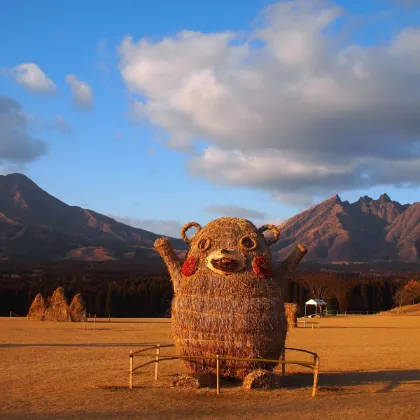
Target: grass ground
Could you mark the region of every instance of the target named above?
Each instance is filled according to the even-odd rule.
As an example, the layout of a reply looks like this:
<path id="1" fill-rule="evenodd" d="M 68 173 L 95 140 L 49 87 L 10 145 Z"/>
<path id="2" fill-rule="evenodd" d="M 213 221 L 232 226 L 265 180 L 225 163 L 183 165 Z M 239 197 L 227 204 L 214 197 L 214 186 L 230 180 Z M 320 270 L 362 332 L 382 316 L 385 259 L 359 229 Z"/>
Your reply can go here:
<path id="1" fill-rule="evenodd" d="M 311 374 L 303 368 L 288 368 L 288 387 L 279 390 L 245 392 L 238 386 L 222 387 L 222 394 L 217 396 L 214 389 L 188 390 L 169 387 L 172 376 L 183 371 L 180 361 L 165 361 L 160 366 L 160 381 L 153 382 L 153 364 L 134 376 L 135 389 L 127 390 L 128 381 L 129 349 L 137 350 L 140 343 L 170 343 L 170 322 L 165 319 L 147 319 L 121 320 L 117 322 L 61 323 L 28 321 L 24 319 L 0 318 L 0 416 L 1 420 L 82 419 L 242 419 L 324 419 L 390 419 L 418 418 L 420 410 L 420 317 L 410 316 L 370 316 L 334 317 L 316 320 L 322 325 L 320 329 L 300 328 L 290 331 L 287 347 L 297 347 L 318 352 L 321 359 L 321 371 L 318 395 L 311 399 Z"/>

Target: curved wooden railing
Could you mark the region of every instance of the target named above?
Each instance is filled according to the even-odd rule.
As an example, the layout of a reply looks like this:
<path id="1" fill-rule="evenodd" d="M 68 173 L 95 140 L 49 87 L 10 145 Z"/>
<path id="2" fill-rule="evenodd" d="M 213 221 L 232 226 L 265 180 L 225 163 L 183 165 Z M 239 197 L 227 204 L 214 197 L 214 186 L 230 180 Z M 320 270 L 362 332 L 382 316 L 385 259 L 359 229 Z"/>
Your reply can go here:
<path id="1" fill-rule="evenodd" d="M 294 348 L 285 348 L 285 350 L 300 352 L 312 355 L 313 361 L 291 360 L 286 360 L 284 352 L 281 356 L 280 360 L 268 359 L 239 358 L 221 355 L 217 354 L 213 356 L 199 356 L 177 355 L 161 354 L 161 348 L 175 347 L 173 344 L 157 344 L 152 346 L 146 345 L 147 347 L 141 349 L 134 352 L 130 350 L 129 389 L 133 388 L 133 373 L 137 370 L 150 364 L 155 363 L 155 372 L 154 379 L 158 381 L 158 376 L 159 362 L 165 360 L 174 360 L 178 359 L 187 360 L 216 360 L 216 393 L 220 394 L 220 361 L 224 360 L 258 362 L 277 364 L 282 364 L 282 376 L 286 375 L 286 365 L 291 364 L 298 365 L 312 369 L 314 374 L 313 379 L 312 396 L 315 397 L 318 385 L 320 359 L 317 353 L 302 349 Z M 154 358 L 150 361 L 134 367 L 134 357 L 147 358 Z M 145 354 L 151 350 L 156 350 L 156 354 Z"/>

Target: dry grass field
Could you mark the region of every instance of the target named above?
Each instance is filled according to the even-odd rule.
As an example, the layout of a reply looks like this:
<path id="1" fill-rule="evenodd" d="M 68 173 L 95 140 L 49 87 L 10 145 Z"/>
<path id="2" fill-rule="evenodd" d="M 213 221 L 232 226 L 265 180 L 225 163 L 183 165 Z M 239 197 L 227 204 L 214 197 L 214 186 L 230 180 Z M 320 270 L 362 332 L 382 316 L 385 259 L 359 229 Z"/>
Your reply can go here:
<path id="1" fill-rule="evenodd" d="M 217 396 L 214 389 L 189 390 L 169 387 L 174 375 L 183 371 L 181 361 L 168 361 L 160 363 L 160 381 L 153 382 L 153 364 L 134 376 L 134 390 L 128 391 L 129 349 L 137 350 L 140 343 L 170 343 L 170 322 L 166 319 L 112 320 L 116 322 L 63 323 L 30 321 L 20 318 L 0 318 L 0 416 L 1 420 L 82 419 L 266 419 L 356 419 L 391 419 L 418 418 L 420 411 L 420 316 L 371 316 L 334 317 L 320 320 L 321 329 L 301 328 L 293 329 L 288 338 L 287 346 L 317 351 L 321 359 L 321 371 L 318 395 L 311 399 L 311 372 L 304 369 L 287 367 L 289 375 L 282 390 L 245 392 L 238 385 L 222 383 L 222 393 Z M 303 358 L 289 353 L 288 358 Z"/>

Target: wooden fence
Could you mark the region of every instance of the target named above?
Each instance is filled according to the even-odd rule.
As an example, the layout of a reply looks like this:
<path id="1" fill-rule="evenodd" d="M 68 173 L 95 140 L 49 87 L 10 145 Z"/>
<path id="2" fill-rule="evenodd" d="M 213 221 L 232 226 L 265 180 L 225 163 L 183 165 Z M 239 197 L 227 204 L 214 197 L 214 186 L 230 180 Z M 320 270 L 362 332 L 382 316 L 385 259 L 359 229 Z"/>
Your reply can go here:
<path id="1" fill-rule="evenodd" d="M 379 311 L 368 311 L 360 310 L 356 311 L 350 310 L 346 310 L 344 314 L 347 315 L 373 315 L 379 313 L 381 312 Z"/>
<path id="2" fill-rule="evenodd" d="M 317 329 L 318 327 L 319 329 L 320 325 L 318 322 L 314 321 L 308 321 L 305 319 L 303 320 L 298 320 L 298 324 L 303 324 L 304 329 L 305 327 L 306 329 L 307 325 L 311 325 L 311 328 L 314 329 L 314 325 L 317 325 Z"/>
<path id="3" fill-rule="evenodd" d="M 155 363 L 155 369 L 154 380 L 158 380 L 159 366 L 159 362 L 165 360 L 174 360 L 178 359 L 189 360 L 197 359 L 206 360 L 216 360 L 216 392 L 220 395 L 220 361 L 227 360 L 258 362 L 277 364 L 282 364 L 282 376 L 286 376 L 286 364 L 293 364 L 307 367 L 313 370 L 313 376 L 312 397 L 315 397 L 318 385 L 320 358 L 316 353 L 302 349 L 292 348 L 285 348 L 285 350 L 300 352 L 312 355 L 313 361 L 308 361 L 286 360 L 285 351 L 281 356 L 280 360 L 266 359 L 236 358 L 217 354 L 213 356 L 178 356 L 160 353 L 162 348 L 174 347 L 174 344 L 156 344 L 134 352 L 130 350 L 129 359 L 130 357 L 129 370 L 129 389 L 133 389 L 133 373 L 137 370 L 150 364 Z M 134 357 L 147 358 L 152 358 L 154 359 L 138 366 L 134 367 Z M 151 350 L 156 350 L 156 354 L 145 354 Z"/>

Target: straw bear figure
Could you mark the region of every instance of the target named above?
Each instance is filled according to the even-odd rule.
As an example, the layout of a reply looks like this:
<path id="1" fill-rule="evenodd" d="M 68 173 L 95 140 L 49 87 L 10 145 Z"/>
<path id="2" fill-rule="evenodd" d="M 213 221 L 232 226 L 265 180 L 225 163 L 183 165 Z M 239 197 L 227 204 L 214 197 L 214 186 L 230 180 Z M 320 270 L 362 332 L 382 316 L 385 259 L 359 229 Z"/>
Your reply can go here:
<path id="1" fill-rule="evenodd" d="M 274 268 L 270 248 L 279 238 L 279 230 L 273 225 L 265 225 L 259 228 L 246 219 L 229 217 L 224 217 L 212 221 L 203 228 L 198 223 L 192 222 L 185 225 L 181 230 L 181 236 L 190 246 L 184 261 L 180 261 L 167 238 L 160 238 L 155 241 L 154 247 L 164 260 L 172 279 L 174 290 L 174 298 L 172 302 L 172 334 L 178 354 L 186 356 L 213 356 L 217 354 L 234 358 L 261 358 L 278 360 L 284 350 L 287 328 L 283 296 L 283 292 L 286 280 L 306 253 L 306 249 L 299 244 L 286 260 Z M 243 380 L 255 370 L 271 371 L 275 365 L 260 362 L 229 360 L 220 360 L 220 373 L 222 377 L 239 379 Z M 197 359 L 186 361 L 187 366 L 192 374 L 216 374 L 216 364 L 214 360 Z M 196 232 L 190 239 L 185 233 L 192 227 L 196 227 Z M 271 235 L 263 236 L 268 230 Z"/>

